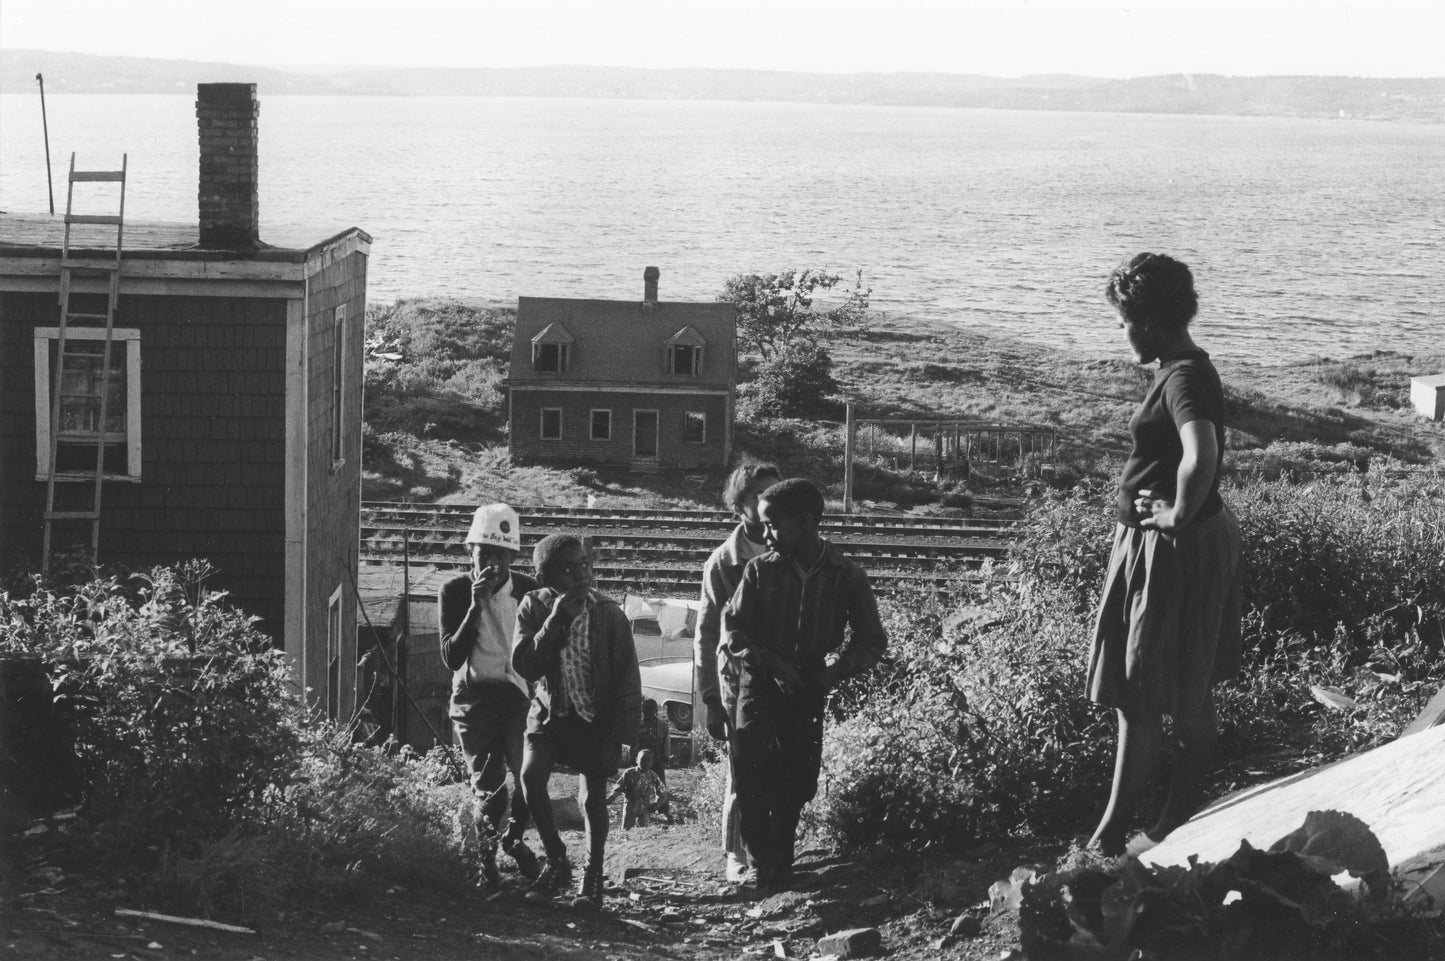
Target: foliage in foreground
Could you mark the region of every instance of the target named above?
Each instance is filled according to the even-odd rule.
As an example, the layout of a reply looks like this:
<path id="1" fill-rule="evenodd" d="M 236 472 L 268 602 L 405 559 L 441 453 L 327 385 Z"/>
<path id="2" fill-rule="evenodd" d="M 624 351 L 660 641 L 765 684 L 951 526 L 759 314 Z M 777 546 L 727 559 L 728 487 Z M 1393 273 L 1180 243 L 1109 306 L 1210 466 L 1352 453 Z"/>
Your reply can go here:
<path id="1" fill-rule="evenodd" d="M 1222 862 L 1151 868 L 1130 857 L 1111 864 L 1090 864 L 1084 854 L 1079 863 L 1038 878 L 1019 878 L 1019 921 L 1022 946 L 1030 960 L 1087 957 L 1102 960 L 1144 958 L 1263 958 L 1308 961 L 1420 958 L 1440 942 L 1441 930 L 1405 901 L 1410 884 L 1391 877 L 1384 850 L 1368 825 L 1340 811 L 1311 811 L 1302 826 L 1262 852 L 1243 841 L 1236 853 Z M 1357 894 L 1346 893 L 1332 878 L 1349 874 L 1361 884 Z"/>
<path id="2" fill-rule="evenodd" d="M 1047 496 L 1032 512 L 1011 557 L 1009 574 L 951 599 L 902 595 L 884 601 L 890 640 L 890 659 L 878 670 L 838 692 L 825 756 L 826 790 L 816 813 L 828 835 L 848 847 L 886 840 L 918 845 L 963 844 L 997 833 L 1079 830 L 1097 817 L 1110 778 L 1114 718 L 1085 701 L 1083 686 L 1092 615 L 1107 559 L 1113 520 L 1099 491 Z M 1219 767 L 1257 750 L 1294 746 L 1304 764 L 1377 744 L 1396 734 L 1445 681 L 1440 629 L 1445 619 L 1445 495 L 1438 475 L 1399 478 L 1324 477 L 1304 486 L 1283 481 L 1249 481 L 1228 492 L 1243 530 L 1245 669 L 1236 680 L 1216 687 L 1221 726 Z M 1329 688 L 1338 707 L 1322 707 L 1313 690 Z"/>
<path id="3" fill-rule="evenodd" d="M 293 691 L 286 658 L 218 593 L 206 590 L 204 561 L 127 577 L 111 576 L 69 590 L 35 583 L 25 590 L 0 594 L 3 652 L 43 657 L 72 726 L 82 800 L 64 835 L 62 856 L 91 870 L 122 876 L 154 904 L 177 912 L 253 919 L 300 899 L 376 895 L 388 885 L 449 886 L 465 882 L 460 833 L 453 818 L 458 796 L 436 787 L 449 776 L 437 758 L 409 763 L 352 742 L 348 732 L 313 719 Z"/>

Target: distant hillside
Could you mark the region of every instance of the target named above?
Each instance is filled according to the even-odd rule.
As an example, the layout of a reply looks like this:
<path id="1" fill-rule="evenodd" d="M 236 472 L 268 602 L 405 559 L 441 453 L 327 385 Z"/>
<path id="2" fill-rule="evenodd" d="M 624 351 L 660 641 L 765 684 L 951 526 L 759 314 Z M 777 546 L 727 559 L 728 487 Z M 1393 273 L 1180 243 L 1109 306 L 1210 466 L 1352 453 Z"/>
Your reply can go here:
<path id="1" fill-rule="evenodd" d="M 229 64 L 100 56 L 28 50 L 0 51 L 0 93 L 21 93 L 36 90 L 35 74 L 43 71 L 49 93 L 193 93 L 197 81 L 254 81 L 262 94 L 425 95 L 763 101 L 843 104 L 1306 117 L 1445 122 L 1445 79 L 1381 79 L 1334 77 L 1234 77 L 1178 74 L 1122 80 L 1053 75 L 1005 79 L 975 75 L 907 73 L 815 74 L 768 71 L 689 69 L 655 70 L 568 66 L 504 69 L 464 68 L 371 68 L 305 73 Z"/>

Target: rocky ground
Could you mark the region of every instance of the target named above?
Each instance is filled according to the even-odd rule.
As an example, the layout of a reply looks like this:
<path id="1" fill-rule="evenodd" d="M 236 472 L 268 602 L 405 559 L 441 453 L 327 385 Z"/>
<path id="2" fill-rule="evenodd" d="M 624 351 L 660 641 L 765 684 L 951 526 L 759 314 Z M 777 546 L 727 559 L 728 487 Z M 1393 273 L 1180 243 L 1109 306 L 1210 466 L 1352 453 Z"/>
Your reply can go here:
<path id="1" fill-rule="evenodd" d="M 302 959 L 433 959 L 448 958 L 543 959 L 813 958 L 848 955 L 849 948 L 880 951 L 894 958 L 1000 959 L 1016 953 L 1017 933 L 1010 916 L 988 912 L 988 886 L 1022 862 L 1052 862 L 1058 847 L 1022 848 L 985 845 L 967 857 L 928 858 L 882 850 L 850 858 L 817 846 L 805 846 L 799 860 L 800 879 L 793 889 L 759 898 L 721 882 L 721 857 L 714 838 L 694 825 L 660 826 L 614 833 L 608 851 L 608 887 L 603 911 L 573 909 L 563 901 L 539 905 L 523 899 L 521 878 L 504 870 L 504 890 L 490 897 L 475 893 L 446 897 L 394 887 L 377 903 L 346 905 L 296 905 L 251 931 L 219 930 L 124 913 L 148 908 L 138 897 L 47 863 L 44 834 L 13 840 L 5 850 L 0 930 L 0 958 L 113 959 L 213 958 L 222 961 L 298 961 Z M 567 834 L 570 849 L 580 850 L 582 838 L 576 831 Z M 838 934 L 861 929 L 876 931 L 847 940 Z"/>

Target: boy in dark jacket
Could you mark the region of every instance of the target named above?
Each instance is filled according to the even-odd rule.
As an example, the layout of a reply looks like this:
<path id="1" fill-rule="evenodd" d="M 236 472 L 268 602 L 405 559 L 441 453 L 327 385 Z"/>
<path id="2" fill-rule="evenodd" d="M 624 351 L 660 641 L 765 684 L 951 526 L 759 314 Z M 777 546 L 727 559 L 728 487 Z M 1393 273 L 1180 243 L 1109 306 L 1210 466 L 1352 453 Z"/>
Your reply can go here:
<path id="1" fill-rule="evenodd" d="M 768 552 L 748 562 L 735 594 L 722 611 L 723 649 L 738 665 L 738 694 L 733 742 L 734 766 L 742 835 L 760 892 L 787 884 L 792 878 L 796 830 L 803 806 L 814 797 L 820 772 L 824 706 L 828 692 L 840 681 L 869 669 L 886 650 L 886 638 L 867 576 L 818 533 L 825 503 L 819 490 L 807 480 L 787 479 L 767 489 L 758 501 Z"/>
<path id="2" fill-rule="evenodd" d="M 512 661 L 522 677 L 536 685 L 528 719 L 522 777 L 526 799 L 546 852 L 546 864 L 528 896 L 545 900 L 569 883 L 573 871 L 554 821 L 547 785 L 554 766 L 559 763 L 577 770 L 587 836 L 588 858 L 574 906 L 600 907 L 602 900 L 602 867 L 608 827 L 607 780 L 616 774 L 626 745 L 636 745 L 641 704 L 640 674 L 630 624 L 618 603 L 593 589 L 590 559 L 578 536 L 554 533 L 535 545 L 533 566 L 543 587 L 524 598 L 518 611 Z"/>
<path id="3" fill-rule="evenodd" d="M 732 470 L 726 482 L 722 499 L 740 522 L 727 539 L 711 553 L 704 565 L 701 609 L 695 629 L 694 648 L 695 683 L 706 709 L 706 728 L 712 738 L 729 742 L 729 757 L 722 808 L 722 839 L 726 857 L 725 878 L 733 883 L 743 881 L 747 868 L 747 854 L 741 838 L 731 740 L 735 732 L 734 715 L 737 698 L 737 668 L 719 648 L 721 640 L 721 612 L 739 585 L 745 565 L 754 558 L 768 552 L 763 525 L 758 513 L 758 500 L 767 489 L 783 479 L 775 464 L 747 461 Z"/>
<path id="4" fill-rule="evenodd" d="M 476 828 L 481 850 L 481 885 L 493 891 L 501 884 L 495 859 L 498 844 L 516 860 L 520 872 L 533 879 L 539 870 L 536 857 L 521 839 L 530 819 L 520 782 L 524 735 L 530 686 L 512 667 L 511 649 L 517 608 L 526 594 L 539 588 L 533 577 L 509 570 L 520 549 L 520 525 L 517 513 L 504 503 L 478 507 L 465 541 L 471 560 L 471 572 L 448 580 L 438 594 L 439 635 L 442 658 L 453 675 L 449 714 L 469 770 Z M 508 805 L 506 771 L 512 772 L 511 818 L 503 824 Z"/>

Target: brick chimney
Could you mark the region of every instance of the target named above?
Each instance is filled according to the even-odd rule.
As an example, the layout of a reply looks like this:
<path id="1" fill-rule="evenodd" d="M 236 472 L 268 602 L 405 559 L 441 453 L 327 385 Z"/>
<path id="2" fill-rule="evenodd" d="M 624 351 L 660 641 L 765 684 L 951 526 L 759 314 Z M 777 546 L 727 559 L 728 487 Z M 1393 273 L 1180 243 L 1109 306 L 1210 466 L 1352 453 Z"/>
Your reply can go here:
<path id="1" fill-rule="evenodd" d="M 656 266 L 647 266 L 644 271 L 644 304 L 655 305 L 658 299 L 658 281 L 661 273 Z"/>
<path id="2" fill-rule="evenodd" d="M 255 249 L 259 244 L 258 165 L 257 130 L 258 107 L 255 84 L 241 83 L 198 83 L 197 113 L 200 151 L 199 168 L 199 239 L 201 247 L 240 250 Z"/>

